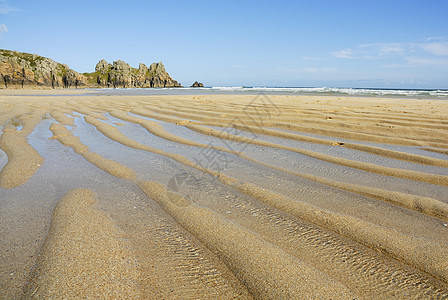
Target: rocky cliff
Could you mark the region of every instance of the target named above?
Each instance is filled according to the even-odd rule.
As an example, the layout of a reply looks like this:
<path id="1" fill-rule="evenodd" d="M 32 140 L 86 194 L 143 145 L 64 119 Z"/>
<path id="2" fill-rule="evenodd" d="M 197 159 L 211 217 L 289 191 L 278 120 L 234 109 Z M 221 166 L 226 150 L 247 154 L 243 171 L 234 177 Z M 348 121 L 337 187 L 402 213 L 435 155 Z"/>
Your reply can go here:
<path id="1" fill-rule="evenodd" d="M 59 87 L 63 87 L 67 88 L 72 87 L 84 86 L 88 83 L 86 77 L 72 70 L 68 66 L 38 55 L 0 49 L 0 83 L 2 88 L 15 87 L 34 86 Z"/>
<path id="2" fill-rule="evenodd" d="M 165 69 L 162 63 L 152 63 L 149 68 L 141 62 L 138 69 L 133 68 L 128 64 L 121 60 L 115 61 L 111 64 L 104 60 L 102 60 L 95 66 L 95 72 L 91 73 L 83 73 L 88 78 L 90 85 L 97 85 L 101 87 L 141 87 L 145 88 L 162 87 L 180 87 L 181 85 L 176 81 L 172 79 Z"/>
<path id="3" fill-rule="evenodd" d="M 65 65 L 35 54 L 22 53 L 20 52 L 0 49 L 0 88 L 40 87 L 47 88 L 104 87 L 180 87 L 181 85 L 176 81 L 172 79 L 165 69 L 162 63 L 152 63 L 149 68 L 141 62 L 138 69 L 133 68 L 128 64 L 120 60 L 115 61 L 111 64 L 102 59 L 96 66 L 94 72 L 90 73 L 79 74 Z"/>

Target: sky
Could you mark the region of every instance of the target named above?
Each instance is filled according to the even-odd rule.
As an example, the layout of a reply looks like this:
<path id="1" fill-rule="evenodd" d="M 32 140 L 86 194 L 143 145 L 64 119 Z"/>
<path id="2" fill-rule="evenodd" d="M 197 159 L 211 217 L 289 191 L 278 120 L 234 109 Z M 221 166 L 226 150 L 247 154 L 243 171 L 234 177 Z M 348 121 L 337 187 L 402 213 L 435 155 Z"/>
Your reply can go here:
<path id="1" fill-rule="evenodd" d="M 110 62 L 120 59 L 135 67 L 141 62 L 147 64 L 162 61 L 171 76 L 187 87 L 197 80 L 208 86 L 273 86 L 296 87 L 312 86 L 341 87 L 418 88 L 448 89 L 448 0 L 393 0 L 275 1 L 230 0 L 226 1 L 100 1 L 0 0 L 0 48 L 38 54 L 68 65 L 78 72 L 93 72 L 98 60 L 105 59 Z"/>

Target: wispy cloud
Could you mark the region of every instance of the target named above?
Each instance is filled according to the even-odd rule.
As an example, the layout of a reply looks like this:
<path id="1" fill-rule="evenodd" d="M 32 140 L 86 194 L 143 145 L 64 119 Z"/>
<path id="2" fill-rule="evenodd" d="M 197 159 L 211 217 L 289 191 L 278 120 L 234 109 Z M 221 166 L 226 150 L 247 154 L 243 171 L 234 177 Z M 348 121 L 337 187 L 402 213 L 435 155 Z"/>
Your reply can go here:
<path id="1" fill-rule="evenodd" d="M 403 55 L 406 51 L 406 47 L 404 44 L 396 43 L 374 43 L 372 44 L 363 44 L 359 45 L 354 48 L 349 48 L 333 52 L 332 55 L 337 58 L 352 59 L 379 59 L 387 57 L 399 55 Z"/>
<path id="2" fill-rule="evenodd" d="M 277 67 L 276 69 L 280 71 L 285 73 L 298 74 L 305 74 L 303 73 L 310 74 L 328 74 L 337 72 L 338 68 L 328 67 L 314 67 L 300 68 L 282 67 Z"/>
<path id="3" fill-rule="evenodd" d="M 339 58 L 350 59 L 357 58 L 354 55 L 353 50 L 349 49 L 346 49 L 342 50 L 336 51 L 332 53 L 333 56 Z"/>
<path id="4" fill-rule="evenodd" d="M 437 67 L 446 68 L 448 65 L 448 59 L 444 58 L 433 58 L 413 57 L 405 57 L 402 62 L 397 63 L 385 64 L 381 65 L 381 67 L 389 69 L 397 69 L 421 67 Z"/>
<path id="5" fill-rule="evenodd" d="M 300 58 L 303 60 L 310 61 L 320 61 L 325 59 L 321 57 L 320 57 L 304 56 Z"/>
<path id="6" fill-rule="evenodd" d="M 15 7 L 10 6 L 8 2 L 5 0 L 0 0 L 0 14 L 9 14 L 13 12 L 19 11 L 19 9 Z"/>
<path id="7" fill-rule="evenodd" d="M 397 43 L 381 43 L 363 44 L 353 47 L 333 52 L 331 56 L 342 59 L 378 60 L 394 60 L 396 61 L 382 66 L 388 68 L 401 67 L 432 66 L 448 66 L 448 59 L 440 58 L 444 56 L 448 56 L 448 42 L 443 38 L 431 38 L 423 42 Z"/>
<path id="8" fill-rule="evenodd" d="M 3 34 L 8 32 L 8 27 L 4 24 L 0 24 L 0 39 L 2 39 L 3 35 Z"/>
<path id="9" fill-rule="evenodd" d="M 433 59 L 429 58 L 413 57 L 407 57 L 405 59 L 408 64 L 414 66 L 448 66 L 448 59 L 443 59 L 439 58 Z"/>
<path id="10" fill-rule="evenodd" d="M 405 51 L 401 44 L 387 44 L 379 46 L 378 53 L 379 56 L 398 55 L 402 55 Z"/>
<path id="11" fill-rule="evenodd" d="M 439 42 L 434 43 L 422 44 L 421 43 L 420 47 L 431 54 L 438 56 L 448 56 L 448 42 L 443 43 Z"/>
<path id="12" fill-rule="evenodd" d="M 305 73 L 312 74 L 324 74 L 333 73 L 337 71 L 337 70 L 338 69 L 329 67 L 325 67 L 319 68 L 312 67 L 308 68 L 305 68 L 301 70 Z"/>

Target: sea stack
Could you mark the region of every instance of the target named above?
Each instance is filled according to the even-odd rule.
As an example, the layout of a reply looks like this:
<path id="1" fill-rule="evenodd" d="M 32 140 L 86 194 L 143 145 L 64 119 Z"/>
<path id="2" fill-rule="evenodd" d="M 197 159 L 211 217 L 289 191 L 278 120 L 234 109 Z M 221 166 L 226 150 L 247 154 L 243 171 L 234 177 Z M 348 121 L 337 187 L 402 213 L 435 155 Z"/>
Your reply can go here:
<path id="1" fill-rule="evenodd" d="M 104 59 L 98 62 L 93 73 L 84 73 L 91 85 L 97 85 L 101 87 L 146 88 L 181 87 L 180 83 L 172 79 L 166 71 L 162 62 L 156 63 L 152 63 L 149 68 L 141 62 L 138 69 L 132 67 L 124 61 L 118 60 L 110 64 Z"/>
<path id="2" fill-rule="evenodd" d="M 193 87 L 204 87 L 203 83 L 196 81 L 190 86 Z"/>

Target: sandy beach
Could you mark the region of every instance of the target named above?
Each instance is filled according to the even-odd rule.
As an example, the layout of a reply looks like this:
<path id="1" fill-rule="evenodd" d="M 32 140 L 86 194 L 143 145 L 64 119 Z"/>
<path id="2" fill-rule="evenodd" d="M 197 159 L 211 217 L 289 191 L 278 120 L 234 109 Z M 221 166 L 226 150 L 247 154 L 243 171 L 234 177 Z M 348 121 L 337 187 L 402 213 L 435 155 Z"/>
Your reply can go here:
<path id="1" fill-rule="evenodd" d="M 124 93 L 98 93 L 93 90 L 0 90 L 0 299 L 54 299 L 71 298 L 165 299 L 448 299 L 448 100 L 369 97 L 225 94 L 215 95 L 131 95 Z"/>

